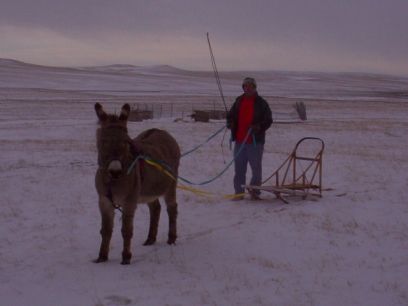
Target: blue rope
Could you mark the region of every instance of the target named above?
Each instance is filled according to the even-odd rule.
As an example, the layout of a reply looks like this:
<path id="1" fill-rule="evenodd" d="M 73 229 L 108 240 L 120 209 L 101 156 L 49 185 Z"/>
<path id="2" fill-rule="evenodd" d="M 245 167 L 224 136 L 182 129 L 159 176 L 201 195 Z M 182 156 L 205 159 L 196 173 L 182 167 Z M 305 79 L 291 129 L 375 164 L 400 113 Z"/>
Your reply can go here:
<path id="1" fill-rule="evenodd" d="M 139 154 L 131 164 L 128 169 L 127 174 L 128 175 L 129 175 L 138 161 L 144 159 L 144 156 L 140 155 Z"/>
<path id="2" fill-rule="evenodd" d="M 193 182 L 180 176 L 178 178 L 184 182 L 189 184 L 192 185 L 205 185 L 210 183 L 214 181 L 223 175 L 229 168 L 239 155 L 243 149 L 246 141 L 248 137 L 249 133 L 248 134 L 243 143 L 241 144 L 239 149 L 237 153 L 233 158 L 221 172 L 212 178 L 208 180 L 198 183 Z"/>
<path id="3" fill-rule="evenodd" d="M 252 133 L 252 129 L 250 128 L 247 133 L 243 141 L 240 145 L 240 147 L 238 151 L 234 156 L 233 158 L 221 172 L 212 178 L 208 180 L 199 183 L 195 183 L 184 178 L 179 176 L 178 178 L 186 183 L 193 185 L 205 185 L 210 183 L 214 181 L 223 175 L 229 168 L 243 150 L 244 146 L 247 141 L 249 137 Z"/>
<path id="4" fill-rule="evenodd" d="M 209 142 L 209 141 L 220 133 L 224 130 L 226 126 L 224 125 L 223 127 L 209 137 L 208 137 L 206 141 L 202 143 L 190 150 L 181 154 L 181 157 L 183 157 L 195 151 L 205 144 Z"/>

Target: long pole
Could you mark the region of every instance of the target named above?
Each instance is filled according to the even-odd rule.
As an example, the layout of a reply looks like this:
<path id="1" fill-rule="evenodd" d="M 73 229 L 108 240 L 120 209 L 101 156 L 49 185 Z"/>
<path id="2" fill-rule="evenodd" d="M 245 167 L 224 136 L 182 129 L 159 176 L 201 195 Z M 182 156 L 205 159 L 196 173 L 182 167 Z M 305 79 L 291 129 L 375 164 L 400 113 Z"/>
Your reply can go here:
<path id="1" fill-rule="evenodd" d="M 207 39 L 209 47 L 210 54 L 212 65 L 213 70 L 216 81 L 220 94 L 226 112 L 228 112 L 224 96 L 220 79 L 216 65 L 215 59 L 211 45 L 208 31 L 207 34 Z"/>

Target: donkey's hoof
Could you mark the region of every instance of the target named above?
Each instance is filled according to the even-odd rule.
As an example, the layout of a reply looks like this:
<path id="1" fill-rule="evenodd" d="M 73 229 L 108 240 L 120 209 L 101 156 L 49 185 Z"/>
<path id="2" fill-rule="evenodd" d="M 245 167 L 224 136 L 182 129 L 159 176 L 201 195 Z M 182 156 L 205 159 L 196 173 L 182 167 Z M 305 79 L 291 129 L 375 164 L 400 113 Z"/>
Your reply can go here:
<path id="1" fill-rule="evenodd" d="M 95 263 L 100 263 L 108 261 L 108 258 L 105 256 L 101 256 L 96 259 L 92 261 Z"/>
<path id="2" fill-rule="evenodd" d="M 122 260 L 121 264 L 124 265 L 129 265 L 131 260 L 132 254 L 129 252 L 122 252 Z"/>
<path id="3" fill-rule="evenodd" d="M 147 239 L 144 243 L 144 244 L 142 245 L 147 246 L 155 244 L 156 240 L 157 239 L 151 238 L 147 238 Z"/>
<path id="4" fill-rule="evenodd" d="M 176 237 L 169 237 L 167 243 L 170 245 L 175 245 L 176 243 Z"/>

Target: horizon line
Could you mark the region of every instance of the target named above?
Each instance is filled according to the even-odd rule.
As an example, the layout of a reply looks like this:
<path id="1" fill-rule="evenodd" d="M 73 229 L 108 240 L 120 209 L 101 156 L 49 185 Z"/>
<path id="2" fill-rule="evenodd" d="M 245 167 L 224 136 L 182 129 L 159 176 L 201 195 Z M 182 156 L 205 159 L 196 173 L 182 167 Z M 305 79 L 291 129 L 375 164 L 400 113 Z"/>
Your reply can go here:
<path id="1" fill-rule="evenodd" d="M 68 65 L 52 65 L 40 64 L 17 59 L 13 58 L 4 58 L 0 57 L 0 61 L 7 61 L 19 63 L 29 65 L 50 68 L 84 69 L 89 68 L 100 68 L 112 66 L 125 66 L 145 68 L 163 67 L 167 67 L 179 70 L 190 72 L 204 72 L 209 73 L 214 71 L 210 69 L 194 69 L 180 68 L 180 67 L 167 64 L 154 64 L 140 65 L 124 63 L 116 63 L 96 65 L 82 65 L 76 66 Z M 230 73 L 261 73 L 265 72 L 288 73 L 299 73 L 322 74 L 354 74 L 371 75 L 382 76 L 395 77 L 408 78 L 408 74 L 401 74 L 395 73 L 395 74 L 380 72 L 351 71 L 337 71 L 329 70 L 331 71 L 313 70 L 292 70 L 270 69 L 256 69 L 252 70 L 244 69 L 238 69 L 236 70 L 219 70 L 219 72 Z"/>

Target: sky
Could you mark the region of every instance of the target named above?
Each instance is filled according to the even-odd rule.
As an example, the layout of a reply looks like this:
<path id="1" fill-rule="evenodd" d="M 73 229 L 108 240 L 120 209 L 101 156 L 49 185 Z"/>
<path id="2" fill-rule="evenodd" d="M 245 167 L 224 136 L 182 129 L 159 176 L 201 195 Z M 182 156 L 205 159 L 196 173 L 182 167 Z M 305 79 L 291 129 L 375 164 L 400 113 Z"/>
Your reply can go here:
<path id="1" fill-rule="evenodd" d="M 0 58 L 9 58 L 37 64 L 57 66 L 88 66 L 118 64 L 147 65 L 169 65 L 192 70 L 212 70 L 206 35 L 210 33 L 211 42 L 219 70 L 277 70 L 351 72 L 368 72 L 403 75 L 408 76 L 408 0 L 209 0 L 204 1 L 184 0 L 69 0 L 0 0 Z"/>

